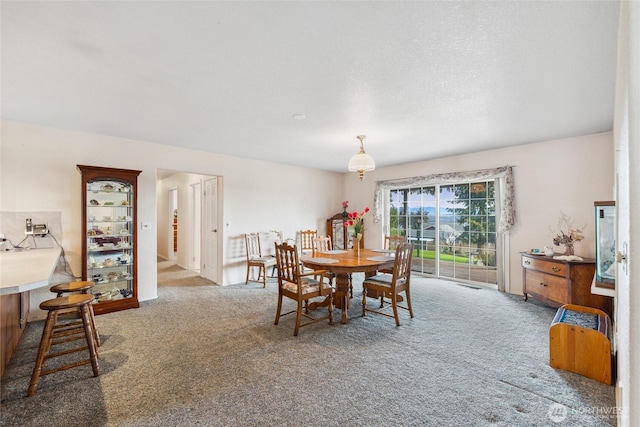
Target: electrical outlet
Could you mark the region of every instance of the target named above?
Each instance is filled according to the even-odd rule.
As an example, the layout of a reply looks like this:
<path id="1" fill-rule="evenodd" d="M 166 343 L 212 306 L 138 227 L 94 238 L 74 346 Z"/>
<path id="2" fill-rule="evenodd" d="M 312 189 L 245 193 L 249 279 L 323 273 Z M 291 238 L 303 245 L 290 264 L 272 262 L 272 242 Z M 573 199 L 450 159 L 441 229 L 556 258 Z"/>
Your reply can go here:
<path id="1" fill-rule="evenodd" d="M 151 223 L 146 222 L 142 222 L 144 223 L 141 223 L 141 229 L 144 230 L 150 230 L 151 228 Z"/>

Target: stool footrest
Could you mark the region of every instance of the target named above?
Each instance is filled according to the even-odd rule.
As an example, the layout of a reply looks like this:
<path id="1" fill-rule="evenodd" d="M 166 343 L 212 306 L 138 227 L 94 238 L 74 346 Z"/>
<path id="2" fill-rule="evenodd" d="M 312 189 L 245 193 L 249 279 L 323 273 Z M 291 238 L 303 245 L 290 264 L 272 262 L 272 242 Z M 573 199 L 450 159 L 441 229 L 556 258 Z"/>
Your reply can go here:
<path id="1" fill-rule="evenodd" d="M 81 351 L 88 350 L 88 346 L 85 346 L 81 347 L 60 351 L 56 353 L 50 353 L 45 356 L 45 360 L 65 355 L 70 354 Z"/>
<path id="2" fill-rule="evenodd" d="M 70 364 L 66 365 L 45 371 L 40 372 L 40 376 L 43 376 L 51 374 L 57 372 L 70 369 L 76 367 L 85 365 L 90 363 L 91 361 L 87 359 L 85 360 L 80 361 Z"/>
<path id="3" fill-rule="evenodd" d="M 84 328 L 81 324 L 72 328 L 61 329 L 52 333 L 51 338 L 65 337 L 69 335 L 73 335 L 84 334 Z"/>

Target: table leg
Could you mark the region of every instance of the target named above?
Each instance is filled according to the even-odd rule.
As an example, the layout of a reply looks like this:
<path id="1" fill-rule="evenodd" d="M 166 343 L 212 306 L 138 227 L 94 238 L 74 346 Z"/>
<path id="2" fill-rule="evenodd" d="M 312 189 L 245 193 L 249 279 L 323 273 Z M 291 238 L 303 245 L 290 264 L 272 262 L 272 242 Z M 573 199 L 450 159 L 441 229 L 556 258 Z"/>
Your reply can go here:
<path id="1" fill-rule="evenodd" d="M 334 294 L 334 303 L 335 307 L 340 309 L 342 313 L 341 320 L 342 325 L 347 323 L 347 311 L 349 307 L 350 293 L 349 278 L 349 274 L 345 273 L 336 273 L 336 290 Z"/>

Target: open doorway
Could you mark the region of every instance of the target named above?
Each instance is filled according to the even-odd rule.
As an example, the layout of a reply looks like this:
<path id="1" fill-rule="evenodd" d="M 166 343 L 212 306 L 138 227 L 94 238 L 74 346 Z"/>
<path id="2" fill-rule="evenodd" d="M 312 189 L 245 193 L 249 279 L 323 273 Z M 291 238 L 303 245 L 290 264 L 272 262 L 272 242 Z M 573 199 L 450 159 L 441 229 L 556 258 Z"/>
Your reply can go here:
<path id="1" fill-rule="evenodd" d="M 194 272 L 217 283 L 220 279 L 218 268 L 218 247 L 222 236 L 218 236 L 218 213 L 220 209 L 217 193 L 218 177 L 167 170 L 158 170 L 157 179 L 157 259 L 175 262 L 178 267 Z M 206 233 L 210 228 L 215 233 Z M 211 188 L 212 182 L 216 189 Z M 206 197 L 208 190 L 210 197 Z"/>

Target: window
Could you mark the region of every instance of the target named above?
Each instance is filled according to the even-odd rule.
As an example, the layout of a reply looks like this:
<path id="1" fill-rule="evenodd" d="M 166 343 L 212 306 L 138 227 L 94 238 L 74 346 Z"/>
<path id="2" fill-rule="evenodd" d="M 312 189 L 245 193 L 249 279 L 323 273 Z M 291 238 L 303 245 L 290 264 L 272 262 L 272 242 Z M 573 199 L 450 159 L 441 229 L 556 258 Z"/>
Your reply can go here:
<path id="1" fill-rule="evenodd" d="M 497 284 L 496 266 L 497 245 L 496 218 L 495 185 L 493 180 L 478 182 L 424 186 L 391 190 L 389 194 L 388 228 L 389 234 L 406 236 L 408 241 L 414 244 L 414 254 L 412 270 L 437 276 L 495 285 Z"/>
<path id="2" fill-rule="evenodd" d="M 508 263 L 503 263 L 504 251 L 508 251 L 508 231 L 515 222 L 514 191 L 512 167 L 507 166 L 493 169 L 429 175 L 396 180 L 377 181 L 374 199 L 374 222 L 383 221 L 385 233 L 406 236 L 415 246 L 413 270 L 446 278 L 497 285 L 500 290 L 505 290 L 505 279 L 508 275 Z"/>

